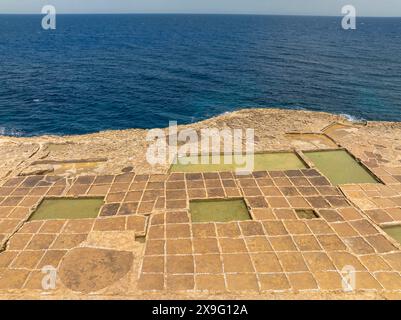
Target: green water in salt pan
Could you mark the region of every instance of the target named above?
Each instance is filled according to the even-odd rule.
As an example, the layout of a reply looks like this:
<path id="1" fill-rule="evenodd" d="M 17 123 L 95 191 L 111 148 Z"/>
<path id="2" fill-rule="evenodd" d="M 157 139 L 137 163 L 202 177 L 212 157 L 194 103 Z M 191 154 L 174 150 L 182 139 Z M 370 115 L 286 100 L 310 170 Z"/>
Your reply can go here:
<path id="1" fill-rule="evenodd" d="M 214 157 L 210 155 L 199 155 L 197 156 L 193 156 L 179 157 L 177 160 L 177 164 L 173 164 L 171 168 L 171 172 L 214 172 L 218 171 L 222 172 L 227 171 L 232 171 L 246 169 L 245 165 L 239 162 L 243 162 L 247 159 L 244 156 L 238 161 L 234 155 L 229 155 L 227 160 L 224 155 L 218 155 Z M 303 169 L 307 167 L 302 160 L 293 152 L 286 152 L 284 153 L 268 153 L 254 154 L 254 165 L 251 171 L 269 171 L 288 170 Z M 214 164 L 212 158 L 216 158 L 218 163 Z M 183 158 L 187 162 L 183 163 Z"/>
<path id="2" fill-rule="evenodd" d="M 95 218 L 97 217 L 101 207 L 104 202 L 102 198 L 74 199 L 68 199 L 65 198 L 61 199 L 46 199 L 41 203 L 37 209 L 32 215 L 29 220 L 38 220 L 61 219 L 72 219 Z"/>
<path id="3" fill-rule="evenodd" d="M 319 218 L 319 217 L 314 210 L 310 209 L 296 209 L 296 215 L 301 219 L 312 219 Z"/>
<path id="4" fill-rule="evenodd" d="M 226 222 L 235 221 L 250 220 L 251 218 L 244 200 L 240 199 L 235 199 L 233 200 L 198 200 L 190 202 L 190 211 L 192 222 L 196 223 L 205 222 Z"/>
<path id="5" fill-rule="evenodd" d="M 401 227 L 400 225 L 396 225 L 396 226 L 383 227 L 383 229 L 388 235 L 401 244 Z"/>
<path id="6" fill-rule="evenodd" d="M 360 183 L 378 183 L 371 173 L 360 164 L 345 150 L 334 150 L 330 151 L 303 152 L 314 164 L 330 181 L 334 185 Z"/>

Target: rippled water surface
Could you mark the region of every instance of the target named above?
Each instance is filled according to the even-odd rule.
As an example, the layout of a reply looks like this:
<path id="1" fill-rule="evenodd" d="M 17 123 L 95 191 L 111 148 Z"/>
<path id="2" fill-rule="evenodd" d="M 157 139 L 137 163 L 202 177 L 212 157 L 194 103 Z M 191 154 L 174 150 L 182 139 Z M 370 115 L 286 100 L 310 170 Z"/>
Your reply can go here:
<path id="1" fill-rule="evenodd" d="M 243 107 L 273 107 L 315 110 L 346 114 L 370 120 L 401 120 L 401 18 L 359 18 L 356 31 L 343 31 L 340 18 L 306 17 L 198 15 L 58 15 L 56 32 L 41 30 L 41 16 L 29 15 L 22 16 L 0 15 L 0 134 L 19 135 L 58 134 L 79 134 L 109 129 L 165 127 L 170 119 L 182 123 L 189 123 Z"/>

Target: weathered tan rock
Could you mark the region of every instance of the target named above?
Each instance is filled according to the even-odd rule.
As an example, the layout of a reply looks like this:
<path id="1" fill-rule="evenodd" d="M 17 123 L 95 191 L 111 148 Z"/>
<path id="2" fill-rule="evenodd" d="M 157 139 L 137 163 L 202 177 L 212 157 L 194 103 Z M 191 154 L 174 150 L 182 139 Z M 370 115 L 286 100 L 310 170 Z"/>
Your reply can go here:
<path id="1" fill-rule="evenodd" d="M 390 167 L 401 166 L 401 123 L 383 122 L 352 123 L 342 116 L 326 113 L 295 110 L 265 109 L 244 109 L 188 125 L 178 127 L 178 131 L 192 129 L 199 133 L 203 128 L 238 128 L 242 129 L 251 128 L 255 130 L 255 151 L 289 150 L 294 148 L 309 150 L 325 147 L 336 147 L 330 141 L 322 136 L 307 136 L 290 139 L 287 134 L 296 132 L 305 134 L 309 133 L 320 134 L 324 132 L 342 146 L 350 149 L 355 155 L 366 163 L 376 166 L 385 166 Z M 14 170 L 21 171 L 37 161 L 56 161 L 60 163 L 64 161 L 93 159 L 104 157 L 106 161 L 76 169 L 66 168 L 67 171 L 77 171 L 71 175 L 92 174 L 114 174 L 121 173 L 123 169 L 131 166 L 136 173 L 164 173 L 168 170 L 169 164 L 153 166 L 146 161 L 146 152 L 149 142 L 145 140 L 148 130 L 136 129 L 108 131 L 78 136 L 47 136 L 27 138 L 15 137 L 5 137 L 0 140 L 0 156 L 8 158 L 6 165 L 0 168 L 0 177 L 7 175 L 12 177 Z M 61 169 L 54 166 L 55 172 Z M 169 133 L 166 127 L 166 138 Z"/>
<path id="2" fill-rule="evenodd" d="M 168 170 L 169 164 L 153 166 L 146 161 L 146 150 L 150 143 L 145 140 L 148 130 L 136 129 L 123 130 L 108 131 L 78 136 L 47 136 L 27 138 L 5 137 L 5 142 L 0 141 L 0 147 L 3 143 L 14 144 L 35 144 L 41 150 L 36 150 L 35 156 L 20 165 L 14 165 L 22 170 L 36 161 L 64 161 L 92 159 L 102 157 L 106 157 L 107 161 L 99 163 L 95 168 L 91 167 L 86 170 L 78 170 L 77 174 L 120 174 L 125 167 L 133 167 L 134 172 L 151 173 L 164 173 Z M 294 111 L 274 109 L 248 109 L 226 114 L 197 123 L 178 127 L 178 130 L 194 129 L 198 132 L 205 128 L 240 128 L 244 129 L 249 128 L 255 129 L 256 151 L 288 149 L 299 145 L 299 141 L 290 142 L 284 135 L 288 132 L 318 132 L 323 128 L 336 121 L 346 121 L 343 117 L 326 113 L 315 113 L 303 111 Z M 306 143 L 305 148 L 310 149 L 316 148 L 313 143 Z M 21 156 L 16 148 L 14 159 Z M 169 129 L 164 129 L 167 137 Z"/>
<path id="3" fill-rule="evenodd" d="M 22 176 L 39 175 L 43 175 L 48 174 L 54 172 L 54 170 L 53 166 L 49 165 L 36 165 L 25 168 L 19 175 Z"/>
<path id="4" fill-rule="evenodd" d="M 26 161 L 35 154 L 39 150 L 39 146 L 36 142 L 32 141 L 25 143 L 17 138 L 5 138 L 0 140 L 0 179 L 15 175 L 14 169 L 15 171 L 17 168 L 26 166 Z"/>

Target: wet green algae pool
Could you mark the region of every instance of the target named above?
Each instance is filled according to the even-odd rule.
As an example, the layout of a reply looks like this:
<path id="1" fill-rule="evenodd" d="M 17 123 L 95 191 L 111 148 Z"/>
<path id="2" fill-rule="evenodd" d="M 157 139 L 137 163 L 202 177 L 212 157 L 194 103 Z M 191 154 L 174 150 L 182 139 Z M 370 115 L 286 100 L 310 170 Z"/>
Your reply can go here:
<path id="1" fill-rule="evenodd" d="M 324 175 L 330 180 L 333 185 L 360 183 L 379 183 L 372 174 L 359 163 L 345 150 L 334 150 L 330 151 L 320 151 L 304 152 L 305 156 L 309 158 L 320 171 Z"/>
<path id="2" fill-rule="evenodd" d="M 391 237 L 399 243 L 401 244 L 401 225 L 395 225 L 393 226 L 383 227 L 382 229 Z"/>
<path id="3" fill-rule="evenodd" d="M 319 218 L 319 217 L 316 212 L 312 209 L 296 209 L 295 212 L 299 219 L 312 219 Z"/>
<path id="4" fill-rule="evenodd" d="M 196 223 L 207 222 L 226 222 L 235 221 L 252 220 L 247 207 L 243 199 L 231 199 L 229 200 L 195 200 L 190 202 L 190 211 L 192 222 Z"/>
<path id="5" fill-rule="evenodd" d="M 39 220 L 62 219 L 72 219 L 95 218 L 98 216 L 100 209 L 104 203 L 103 198 L 74 199 L 63 198 L 61 199 L 44 199 L 37 209 L 31 216 L 29 220 Z"/>
<path id="6" fill-rule="evenodd" d="M 218 171 L 222 172 L 227 171 L 232 171 L 245 169 L 245 167 L 242 163 L 237 164 L 234 155 L 229 155 L 229 161 L 225 160 L 225 155 L 217 155 L 216 158 L 218 163 L 214 165 L 212 155 L 200 155 L 196 156 L 192 156 L 180 157 L 177 159 L 177 163 L 171 166 L 171 172 L 214 172 Z M 286 170 L 305 169 L 306 166 L 302 160 L 293 152 L 278 152 L 276 153 L 266 153 L 254 154 L 254 166 L 252 171 L 271 171 Z M 239 159 L 245 161 L 245 155 L 243 159 Z M 182 160 L 184 159 L 185 163 Z"/>

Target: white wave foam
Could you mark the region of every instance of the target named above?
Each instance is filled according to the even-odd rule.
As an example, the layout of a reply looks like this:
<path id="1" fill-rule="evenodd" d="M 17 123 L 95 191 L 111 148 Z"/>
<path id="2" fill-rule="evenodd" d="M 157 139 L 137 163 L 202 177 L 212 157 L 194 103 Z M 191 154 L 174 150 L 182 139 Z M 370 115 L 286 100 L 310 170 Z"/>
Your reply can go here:
<path id="1" fill-rule="evenodd" d="M 366 122 L 366 119 L 354 116 L 347 114 L 343 113 L 339 115 L 345 117 L 348 121 L 353 122 L 359 123 L 362 122 Z"/>
<path id="2" fill-rule="evenodd" d="M 23 135 L 23 132 L 19 130 L 11 128 L 12 129 L 9 129 L 5 127 L 0 127 L 0 135 L 3 136 L 10 136 L 19 137 Z"/>

